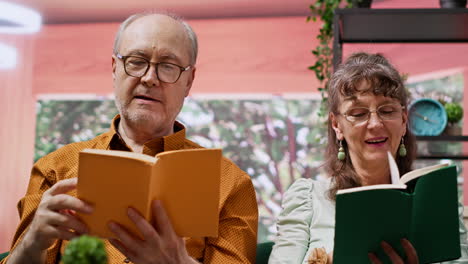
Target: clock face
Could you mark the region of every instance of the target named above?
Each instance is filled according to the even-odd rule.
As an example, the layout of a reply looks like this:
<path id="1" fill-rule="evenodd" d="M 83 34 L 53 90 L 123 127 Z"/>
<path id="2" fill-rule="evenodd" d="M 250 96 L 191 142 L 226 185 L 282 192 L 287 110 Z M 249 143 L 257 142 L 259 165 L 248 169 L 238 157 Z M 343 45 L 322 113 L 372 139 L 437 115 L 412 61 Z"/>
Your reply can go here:
<path id="1" fill-rule="evenodd" d="M 441 134 L 444 130 L 447 124 L 447 115 L 445 109 L 442 104 L 435 100 L 431 99 L 423 98 L 425 99 L 419 99 L 415 101 L 410 105 L 408 113 L 410 122 L 409 127 L 412 133 L 418 136 L 436 136 Z"/>

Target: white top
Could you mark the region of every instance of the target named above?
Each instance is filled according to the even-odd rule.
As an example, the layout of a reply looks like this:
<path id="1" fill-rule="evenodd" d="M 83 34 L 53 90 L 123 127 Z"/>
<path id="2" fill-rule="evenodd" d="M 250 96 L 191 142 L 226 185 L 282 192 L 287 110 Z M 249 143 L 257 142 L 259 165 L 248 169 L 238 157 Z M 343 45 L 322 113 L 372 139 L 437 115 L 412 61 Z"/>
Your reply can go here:
<path id="1" fill-rule="evenodd" d="M 283 209 L 277 220 L 277 236 L 269 260 L 269 264 L 274 264 L 278 263 L 285 264 L 308 264 L 308 257 L 313 249 L 324 247 L 328 253 L 333 250 L 335 218 L 335 202 L 328 198 L 328 192 L 331 181 L 318 181 L 310 179 L 301 178 L 294 182 L 284 194 L 282 205 Z M 468 247 L 467 242 L 466 229 L 463 223 L 463 206 L 459 203 L 460 213 L 460 237 L 462 253 L 462 257 L 458 260 L 444 263 L 468 263 Z"/>
<path id="2" fill-rule="evenodd" d="M 316 248 L 325 247 L 327 252 L 331 252 L 333 248 L 335 217 L 335 202 L 327 198 L 327 192 L 329 188 L 329 181 L 325 182 L 302 178 L 293 183 L 284 195 L 282 204 L 283 210 L 278 217 L 277 224 L 278 232 L 272 252 L 269 259 L 269 263 L 289 263 L 294 264 L 303 263 L 307 264 L 308 257 L 312 249 Z"/>

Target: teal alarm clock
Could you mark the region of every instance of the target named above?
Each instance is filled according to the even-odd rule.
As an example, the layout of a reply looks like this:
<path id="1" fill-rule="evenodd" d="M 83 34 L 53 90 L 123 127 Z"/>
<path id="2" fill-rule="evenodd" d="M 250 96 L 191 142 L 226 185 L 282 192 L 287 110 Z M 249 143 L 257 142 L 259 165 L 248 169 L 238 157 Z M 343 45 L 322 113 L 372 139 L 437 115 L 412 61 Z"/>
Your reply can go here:
<path id="1" fill-rule="evenodd" d="M 418 99 L 411 103 L 408 110 L 409 122 L 409 128 L 414 135 L 419 136 L 436 136 L 441 134 L 444 130 L 447 124 L 447 116 L 446 111 L 443 105 L 439 102 L 435 100 L 427 98 L 421 98 L 423 99 Z"/>

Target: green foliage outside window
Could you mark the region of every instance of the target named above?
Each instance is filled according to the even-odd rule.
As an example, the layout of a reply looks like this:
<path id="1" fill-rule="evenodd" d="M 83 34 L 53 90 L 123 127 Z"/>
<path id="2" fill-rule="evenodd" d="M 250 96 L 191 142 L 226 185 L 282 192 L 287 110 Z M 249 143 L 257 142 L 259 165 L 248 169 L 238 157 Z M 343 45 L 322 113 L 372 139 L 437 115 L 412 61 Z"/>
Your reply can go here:
<path id="1" fill-rule="evenodd" d="M 317 114 L 320 108 L 321 100 L 301 99 L 296 100 L 279 97 L 275 97 L 262 100 L 213 100 L 187 99 L 178 120 L 186 125 L 188 138 L 205 147 L 223 148 L 223 154 L 230 159 L 250 175 L 256 190 L 259 209 L 259 242 L 271 240 L 276 231 L 275 221 L 281 209 L 282 195 L 293 181 L 301 177 L 312 178 L 322 175 L 321 169 L 326 142 L 326 128 Z M 104 100 L 72 101 L 43 100 L 38 102 L 35 160 L 66 144 L 91 139 L 97 135 L 107 131 L 117 110 L 112 99 Z M 408 84 L 413 99 L 424 97 L 442 99 L 447 102 L 461 103 L 463 96 L 463 78 L 460 74 L 443 78 Z M 461 144 L 442 142 L 446 153 L 457 154 L 461 153 Z M 435 142 L 420 142 L 418 144 L 418 152 L 427 154 L 431 148 L 430 144 L 439 144 Z M 438 162 L 433 160 L 419 160 L 414 167 L 426 166 Z M 460 185 L 464 181 L 460 176 Z"/>
<path id="2" fill-rule="evenodd" d="M 270 100 L 187 100 L 178 119 L 187 126 L 187 137 L 205 147 L 218 147 L 223 149 L 223 154 L 251 176 L 257 193 L 257 201 L 259 205 L 259 241 L 271 240 L 275 230 L 275 220 L 281 209 L 282 195 L 293 181 L 301 177 L 314 178 L 320 173 L 323 151 L 325 144 L 325 127 L 319 122 L 317 112 L 321 101 L 305 99 L 294 100 L 278 97 Z M 117 112 L 113 100 L 73 101 L 38 101 L 35 160 L 68 143 L 86 140 L 107 131 L 112 119 Z"/>
<path id="3" fill-rule="evenodd" d="M 34 161 L 36 161 L 41 157 L 69 143 L 89 140 L 96 136 L 108 130 L 110 122 L 117 112 L 113 100 L 41 100 L 37 102 L 36 134 Z"/>

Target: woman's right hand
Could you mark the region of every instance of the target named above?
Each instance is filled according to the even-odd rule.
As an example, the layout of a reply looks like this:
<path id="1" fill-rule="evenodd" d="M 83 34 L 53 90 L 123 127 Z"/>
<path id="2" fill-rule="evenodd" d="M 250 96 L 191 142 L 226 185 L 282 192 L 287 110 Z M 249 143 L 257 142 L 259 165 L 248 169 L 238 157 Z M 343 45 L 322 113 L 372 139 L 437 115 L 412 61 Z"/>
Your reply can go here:
<path id="1" fill-rule="evenodd" d="M 77 178 L 73 178 L 60 181 L 53 185 L 49 190 L 45 191 L 39 204 L 32 221 L 22 241 L 24 243 L 21 249 L 26 250 L 26 255 L 33 256 L 39 256 L 58 239 L 69 240 L 75 237 L 88 232 L 88 227 L 74 214 L 77 212 L 88 214 L 92 212 L 93 208 L 88 204 L 75 197 L 65 194 L 77 187 Z"/>
<path id="2" fill-rule="evenodd" d="M 418 264 L 419 262 L 418 256 L 416 251 L 415 249 L 409 240 L 405 239 L 401 239 L 401 244 L 405 252 L 406 256 L 406 261 L 402 259 L 402 258 L 387 242 L 383 241 L 381 242 L 381 246 L 384 251 L 390 259 L 391 260 L 393 264 Z M 379 259 L 377 257 L 374 253 L 370 253 L 368 254 L 369 258 L 373 264 L 382 264 L 382 261 Z"/>

